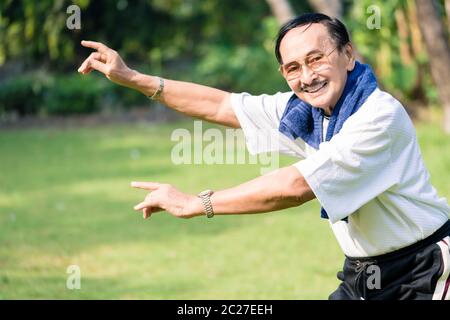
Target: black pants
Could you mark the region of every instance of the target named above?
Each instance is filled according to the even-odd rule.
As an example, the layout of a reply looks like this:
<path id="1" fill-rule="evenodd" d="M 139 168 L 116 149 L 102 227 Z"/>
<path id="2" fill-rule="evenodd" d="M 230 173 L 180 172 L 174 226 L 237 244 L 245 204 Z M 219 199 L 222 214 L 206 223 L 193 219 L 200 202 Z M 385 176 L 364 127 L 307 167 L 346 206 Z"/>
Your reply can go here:
<path id="1" fill-rule="evenodd" d="M 450 299 L 450 245 L 450 220 L 429 237 L 414 244 L 396 251 L 375 257 L 354 258 L 346 257 L 343 269 L 337 276 L 342 282 L 337 289 L 329 296 L 329 300 L 378 300 L 382 299 L 399 300 L 413 300 Z"/>

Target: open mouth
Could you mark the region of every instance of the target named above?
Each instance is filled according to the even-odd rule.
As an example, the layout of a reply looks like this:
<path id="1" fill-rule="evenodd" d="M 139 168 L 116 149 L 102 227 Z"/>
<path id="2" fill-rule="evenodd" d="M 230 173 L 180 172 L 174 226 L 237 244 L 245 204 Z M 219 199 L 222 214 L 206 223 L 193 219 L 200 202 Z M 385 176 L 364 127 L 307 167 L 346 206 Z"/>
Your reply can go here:
<path id="1" fill-rule="evenodd" d="M 307 87 L 308 88 L 303 88 L 302 91 L 308 93 L 315 93 L 317 92 L 323 88 L 328 84 L 328 81 L 322 81 Z"/>

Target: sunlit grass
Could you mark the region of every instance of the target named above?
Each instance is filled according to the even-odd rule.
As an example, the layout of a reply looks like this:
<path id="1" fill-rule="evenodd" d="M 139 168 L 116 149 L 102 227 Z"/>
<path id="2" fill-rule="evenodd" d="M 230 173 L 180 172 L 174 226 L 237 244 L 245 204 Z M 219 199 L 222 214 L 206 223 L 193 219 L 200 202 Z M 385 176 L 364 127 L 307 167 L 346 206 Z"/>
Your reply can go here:
<path id="1" fill-rule="evenodd" d="M 0 139 L 0 299 L 34 298 L 73 299 L 326 299 L 339 283 L 335 276 L 343 261 L 343 256 L 326 221 L 319 218 L 319 205 L 315 201 L 302 207 L 260 215 L 217 217 L 210 219 L 197 218 L 188 220 L 174 218 L 164 213 L 156 214 L 146 221 L 131 209 L 146 193 L 130 188 L 129 183 L 134 180 L 169 182 L 186 192 L 195 193 L 207 188 L 217 189 L 230 187 L 260 175 L 260 165 L 173 165 L 170 156 L 175 143 L 169 140 L 174 128 L 184 127 L 192 131 L 192 120 L 169 125 L 138 124 L 66 129 L 34 129 L 18 131 L 1 131 Z M 450 197 L 450 142 L 437 125 L 425 123 L 418 125 L 419 140 L 434 184 L 442 196 Z M 81 267 L 81 290 L 66 289 L 67 267 L 73 264 Z M 282 158 L 281 165 L 292 163 L 294 159 Z"/>

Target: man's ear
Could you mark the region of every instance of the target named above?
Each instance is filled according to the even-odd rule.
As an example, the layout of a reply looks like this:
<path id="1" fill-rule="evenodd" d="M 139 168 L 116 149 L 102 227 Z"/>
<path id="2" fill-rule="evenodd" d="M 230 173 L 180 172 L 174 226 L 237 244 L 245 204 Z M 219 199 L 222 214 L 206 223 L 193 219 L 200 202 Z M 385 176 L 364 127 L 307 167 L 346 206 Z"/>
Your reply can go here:
<path id="1" fill-rule="evenodd" d="M 354 69 L 356 60 L 355 57 L 353 47 L 353 46 L 350 41 L 349 43 L 346 44 L 344 48 L 344 52 L 348 60 L 347 67 L 347 71 L 351 71 Z"/>

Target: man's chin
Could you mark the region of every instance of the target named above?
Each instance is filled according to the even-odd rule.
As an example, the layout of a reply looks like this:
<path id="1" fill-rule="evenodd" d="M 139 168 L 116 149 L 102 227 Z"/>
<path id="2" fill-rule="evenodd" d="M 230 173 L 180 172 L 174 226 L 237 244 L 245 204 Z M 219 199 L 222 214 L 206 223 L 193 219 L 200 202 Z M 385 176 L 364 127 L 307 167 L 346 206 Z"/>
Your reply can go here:
<path id="1" fill-rule="evenodd" d="M 329 99 L 328 99 L 325 97 L 309 97 L 308 94 L 303 94 L 299 96 L 300 99 L 306 102 L 315 108 L 326 109 L 330 104 Z"/>
<path id="2" fill-rule="evenodd" d="M 319 109 L 326 109 L 328 106 L 330 104 L 325 101 L 321 101 L 318 99 L 311 99 L 309 100 L 304 100 L 308 103 L 313 107 Z"/>

